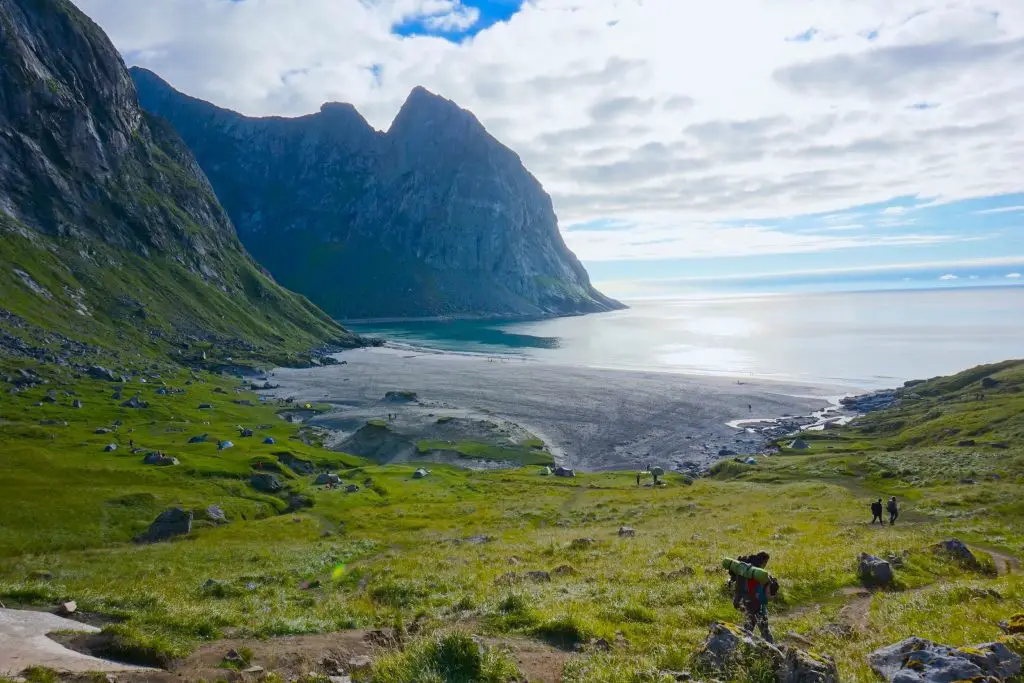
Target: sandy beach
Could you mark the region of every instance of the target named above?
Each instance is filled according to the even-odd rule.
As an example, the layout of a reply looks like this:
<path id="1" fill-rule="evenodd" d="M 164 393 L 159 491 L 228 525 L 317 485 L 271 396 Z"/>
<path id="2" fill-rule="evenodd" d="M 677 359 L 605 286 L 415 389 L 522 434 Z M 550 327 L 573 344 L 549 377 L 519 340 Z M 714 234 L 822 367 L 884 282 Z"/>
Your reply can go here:
<path id="1" fill-rule="evenodd" d="M 764 440 L 756 434 L 729 426 L 728 422 L 741 419 L 805 415 L 828 406 L 828 399 L 846 392 L 840 387 L 795 385 L 775 382 L 648 372 L 634 372 L 562 366 L 519 358 L 433 352 L 386 347 L 351 351 L 337 356 L 346 364 L 307 369 L 279 369 L 272 373 L 277 395 L 336 404 L 339 410 L 320 421 L 334 428 L 352 428 L 366 418 L 380 418 L 409 409 L 382 401 L 386 391 L 413 391 L 432 410 L 464 410 L 514 422 L 545 440 L 560 464 L 586 471 L 637 468 L 649 463 L 669 469 L 707 465 L 718 459 L 722 448 L 745 454 L 760 451 Z"/>

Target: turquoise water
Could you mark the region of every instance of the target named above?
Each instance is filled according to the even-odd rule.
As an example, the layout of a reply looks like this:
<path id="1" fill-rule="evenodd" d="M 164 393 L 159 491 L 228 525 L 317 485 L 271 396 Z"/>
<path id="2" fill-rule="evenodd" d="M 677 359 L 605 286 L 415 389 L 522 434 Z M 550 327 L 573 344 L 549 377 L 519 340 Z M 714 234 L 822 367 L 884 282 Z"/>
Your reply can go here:
<path id="1" fill-rule="evenodd" d="M 594 367 L 772 378 L 867 388 L 890 386 L 907 380 L 951 373 L 977 364 L 1024 356 L 1024 286 L 992 288 L 715 297 L 629 302 L 631 309 L 605 314 L 530 322 L 505 323 L 488 321 L 425 322 L 354 326 L 357 331 L 397 342 L 449 351 L 524 355 L 546 362 Z"/>

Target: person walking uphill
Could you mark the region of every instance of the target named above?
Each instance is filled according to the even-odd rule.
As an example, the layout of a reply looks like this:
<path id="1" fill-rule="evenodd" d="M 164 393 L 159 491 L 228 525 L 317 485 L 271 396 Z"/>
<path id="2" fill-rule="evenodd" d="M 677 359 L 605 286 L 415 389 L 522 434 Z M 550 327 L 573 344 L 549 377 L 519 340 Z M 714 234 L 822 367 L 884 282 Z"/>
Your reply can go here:
<path id="1" fill-rule="evenodd" d="M 735 583 L 733 605 L 745 614 L 745 630 L 753 634 L 756 626 L 764 640 L 770 643 L 774 642 L 769 628 L 767 606 L 768 600 L 777 594 L 779 587 L 778 581 L 764 569 L 770 558 L 769 553 L 762 551 L 754 555 L 741 556 L 735 560 L 728 558 L 723 559 L 723 565 L 730 573 L 730 583 Z"/>
<path id="2" fill-rule="evenodd" d="M 878 499 L 877 501 L 871 503 L 871 510 L 873 517 L 871 522 L 872 526 L 876 521 L 880 524 L 884 526 L 883 516 L 883 506 L 882 499 Z"/>
<path id="3" fill-rule="evenodd" d="M 894 525 L 899 515 L 899 511 L 897 501 L 895 496 L 892 496 L 888 502 L 887 506 L 887 510 L 889 514 L 890 522 L 890 526 Z"/>

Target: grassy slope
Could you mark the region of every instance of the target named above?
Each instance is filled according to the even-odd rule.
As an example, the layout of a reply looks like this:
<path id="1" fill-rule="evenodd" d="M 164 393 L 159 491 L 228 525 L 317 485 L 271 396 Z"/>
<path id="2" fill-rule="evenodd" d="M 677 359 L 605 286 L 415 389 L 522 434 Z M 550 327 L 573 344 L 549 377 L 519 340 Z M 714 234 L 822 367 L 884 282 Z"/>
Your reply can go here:
<path id="1" fill-rule="evenodd" d="M 359 625 L 388 625 L 422 615 L 429 628 L 467 620 L 480 632 L 513 632 L 561 643 L 621 632 L 630 645 L 572 657 L 566 675 L 569 681 L 646 681 L 644 672 L 685 668 L 712 621 L 738 619 L 724 591 L 720 557 L 766 548 L 784 591 L 772 610 L 775 633 L 796 632 L 814 640 L 816 650 L 836 656 L 844 681 L 870 681 L 865 653 L 913 634 L 961 646 L 998 637 L 997 623 L 1024 606 L 1024 581 L 1018 573 L 1000 577 L 964 567 L 929 550 L 933 543 L 954 536 L 1016 556 L 1024 555 L 1024 450 L 1019 439 L 1024 421 L 1024 363 L 997 373 L 1003 384 L 979 397 L 977 374 L 965 388 L 942 380 L 913 390 L 925 398 L 864 420 L 863 427 L 819 436 L 809 454 L 766 458 L 758 466 L 722 467 L 716 477 L 689 484 L 670 474 L 665 489 L 637 488 L 632 473 L 603 473 L 566 480 L 538 476 L 536 471 L 469 472 L 435 465 L 428 479 L 412 480 L 413 466 L 360 467 L 341 476 L 363 487 L 358 494 L 313 490 L 309 477 L 289 479 L 295 490 L 313 495 L 317 506 L 298 514 L 277 515 L 284 502 L 254 493 L 242 480 L 253 458 L 277 449 L 234 437 L 237 448 L 218 454 L 212 447 L 183 444 L 193 432 L 232 437 L 234 425 L 272 424 L 280 447 L 309 458 L 339 458 L 287 438 L 294 428 L 273 417 L 273 409 L 235 406 L 232 381 L 207 378 L 183 396 L 157 397 L 142 389 L 154 407 L 137 413 L 113 407 L 109 385 L 83 381 L 74 386 L 86 407 L 31 406 L 43 393 L 0 397 L 0 433 L 6 445 L 0 495 L 0 600 L 45 605 L 73 596 L 82 608 L 127 618 L 114 628 L 127 642 L 171 655 L 227 633 L 260 636 L 323 631 Z M 851 624 L 843 589 L 855 588 L 855 555 L 860 552 L 907 552 L 897 591 L 874 594 L 864 620 L 849 632 L 823 630 L 828 623 Z M 234 521 L 226 527 L 199 528 L 186 540 L 140 547 L 125 542 L 167 504 L 178 502 L 197 509 L 220 502 Z M 182 460 L 181 467 L 160 471 L 140 465 L 139 458 L 101 452 L 110 437 L 91 435 L 93 427 L 121 418 L 120 437 L 162 449 Z M 867 526 L 870 497 L 893 494 L 904 500 L 904 518 L 892 529 Z M 1010 441 L 1010 449 L 956 447 L 950 440 Z M 522 573 L 568 566 L 550 582 L 522 581 Z M 901 419 L 915 431 L 912 446 L 901 432 L 881 428 Z M 38 419 L 68 419 L 69 427 L 39 427 Z M 616 532 L 624 524 L 637 528 L 636 538 L 620 538 Z M 212 592 L 201 586 L 210 577 L 224 582 Z M 458 542 L 476 534 L 492 537 L 485 543 Z M 195 409 L 201 400 L 216 404 L 212 413 Z M 959 484 L 968 474 L 979 483 Z"/>

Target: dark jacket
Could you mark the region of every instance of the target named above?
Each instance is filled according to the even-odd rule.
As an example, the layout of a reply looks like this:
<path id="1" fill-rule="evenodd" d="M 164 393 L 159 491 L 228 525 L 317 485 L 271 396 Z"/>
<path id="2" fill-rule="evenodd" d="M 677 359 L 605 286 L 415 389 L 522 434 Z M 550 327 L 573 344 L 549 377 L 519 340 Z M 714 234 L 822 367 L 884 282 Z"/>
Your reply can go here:
<path id="1" fill-rule="evenodd" d="M 873 515 L 880 516 L 882 515 L 883 509 L 881 502 L 873 502 L 871 505 L 871 510 Z"/>
<path id="2" fill-rule="evenodd" d="M 890 513 L 898 511 L 898 507 L 896 501 L 890 500 L 887 504 L 887 509 Z"/>

